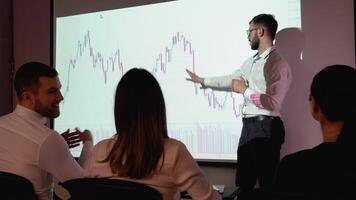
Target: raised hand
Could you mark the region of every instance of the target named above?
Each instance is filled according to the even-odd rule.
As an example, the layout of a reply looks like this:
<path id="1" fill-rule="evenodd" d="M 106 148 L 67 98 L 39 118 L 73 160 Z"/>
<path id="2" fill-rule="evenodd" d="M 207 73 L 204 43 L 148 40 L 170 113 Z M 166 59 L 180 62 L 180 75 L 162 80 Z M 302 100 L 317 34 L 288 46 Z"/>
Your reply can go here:
<path id="1" fill-rule="evenodd" d="M 186 70 L 187 74 L 188 72 L 189 78 L 186 78 L 186 80 L 191 81 L 195 83 L 198 83 L 203 84 L 204 80 L 204 79 L 200 77 L 191 71 L 187 69 Z"/>
<path id="2" fill-rule="evenodd" d="M 90 131 L 86 129 L 82 132 L 78 129 L 75 129 L 79 132 L 80 132 L 79 136 L 82 142 L 83 140 L 83 142 L 88 141 L 93 142 L 93 138 L 91 133 Z"/>
<path id="3" fill-rule="evenodd" d="M 82 141 L 80 137 L 79 136 L 80 132 L 76 131 L 72 132 L 71 133 L 69 129 L 68 130 L 61 134 L 61 135 L 67 143 L 69 148 L 73 148 L 79 146 L 81 141 Z"/>

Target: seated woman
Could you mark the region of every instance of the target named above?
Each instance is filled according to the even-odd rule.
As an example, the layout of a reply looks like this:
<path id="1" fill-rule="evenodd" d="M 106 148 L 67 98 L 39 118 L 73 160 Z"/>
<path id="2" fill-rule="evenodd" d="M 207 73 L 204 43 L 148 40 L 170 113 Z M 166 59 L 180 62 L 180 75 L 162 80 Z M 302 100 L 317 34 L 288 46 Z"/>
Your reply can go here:
<path id="1" fill-rule="evenodd" d="M 221 199 L 220 195 L 214 191 L 206 176 L 202 172 L 196 162 L 188 151 L 184 144 L 174 139 L 170 139 L 167 134 L 167 128 L 165 104 L 162 92 L 158 82 L 147 70 L 134 68 L 128 71 L 121 79 L 117 87 L 115 99 L 114 112 L 115 122 L 117 133 L 113 138 L 101 141 L 94 148 L 91 160 L 86 169 L 85 174 L 89 177 L 106 177 L 116 179 L 122 179 L 142 183 L 147 185 L 160 191 L 165 200 L 172 199 L 176 200 L 180 199 L 180 191 L 185 191 L 189 193 L 193 199 Z"/>
<path id="2" fill-rule="evenodd" d="M 342 65 L 334 65 L 325 68 L 317 74 L 314 78 L 311 86 L 310 101 L 312 116 L 320 123 L 323 140 L 321 144 L 311 149 L 305 150 L 286 156 L 281 161 L 277 173 L 274 191 L 277 194 L 287 194 L 299 196 L 303 199 L 356 199 L 356 193 L 356 127 L 356 69 Z"/>

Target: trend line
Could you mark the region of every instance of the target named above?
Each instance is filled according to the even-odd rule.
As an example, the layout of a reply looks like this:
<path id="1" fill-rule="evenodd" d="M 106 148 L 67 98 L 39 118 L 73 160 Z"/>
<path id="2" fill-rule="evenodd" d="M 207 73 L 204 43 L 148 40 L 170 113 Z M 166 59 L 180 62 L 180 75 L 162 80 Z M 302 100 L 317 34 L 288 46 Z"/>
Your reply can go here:
<path id="1" fill-rule="evenodd" d="M 165 47 L 165 51 L 160 53 L 156 59 L 155 66 L 152 71 L 157 74 L 158 70 L 165 74 L 167 70 L 168 63 L 172 61 L 172 54 L 173 50 L 177 45 L 182 44 L 183 46 L 183 51 L 187 53 L 191 56 L 191 64 L 193 73 L 196 73 L 195 68 L 196 68 L 195 63 L 195 52 L 192 45 L 192 42 L 186 38 L 183 34 L 178 32 L 172 36 L 172 42 L 171 47 Z M 217 109 L 221 110 L 225 109 L 228 95 L 227 91 L 223 100 L 219 100 L 212 89 L 209 93 L 206 89 L 203 89 L 203 94 L 208 100 L 209 106 L 214 109 L 218 108 Z M 236 105 L 236 100 L 231 91 L 230 94 L 233 104 L 233 111 L 236 118 L 242 115 L 242 105 Z M 199 84 L 194 83 L 194 87 L 196 96 L 198 95 Z"/>
<path id="2" fill-rule="evenodd" d="M 123 76 L 125 69 L 121 56 L 121 52 L 119 48 L 112 53 L 112 55 L 106 58 L 99 52 L 94 53 L 95 50 L 91 43 L 90 31 L 86 31 L 88 32 L 84 36 L 83 41 L 78 40 L 76 52 L 75 57 L 69 60 L 66 86 L 65 89 L 64 96 L 65 98 L 70 89 L 69 87 L 70 83 L 70 73 L 71 69 L 75 70 L 77 61 L 81 58 L 87 49 L 89 49 L 89 55 L 92 61 L 92 67 L 95 68 L 99 65 L 104 78 L 104 84 L 108 83 L 107 82 L 107 74 L 111 66 L 111 71 L 114 72 L 117 66 L 121 76 Z M 155 60 L 155 65 L 151 71 L 155 74 L 159 71 L 166 75 L 168 65 L 172 60 L 172 53 L 175 48 L 179 45 L 183 45 L 183 51 L 188 54 L 191 58 L 191 66 L 194 73 L 196 72 L 196 63 L 195 52 L 191 41 L 186 38 L 183 34 L 178 32 L 172 36 L 172 41 L 170 47 L 165 47 L 164 51 L 158 54 Z M 226 103 L 228 100 L 228 96 L 229 92 L 227 92 L 222 100 L 219 100 L 218 96 L 211 90 L 210 92 L 203 88 L 203 94 L 207 99 L 209 106 L 215 109 L 223 110 L 226 109 Z M 242 105 L 236 105 L 236 100 L 231 91 L 230 93 L 230 97 L 232 101 L 234 115 L 237 119 L 242 113 Z M 199 94 L 199 84 L 194 83 L 194 92 L 197 97 Z"/>
<path id="3" fill-rule="evenodd" d="M 99 64 L 104 77 L 104 82 L 106 85 L 107 81 L 107 73 L 109 70 L 110 65 L 111 67 L 111 71 L 114 72 L 115 70 L 115 63 L 117 63 L 118 69 L 121 73 L 121 77 L 122 76 L 124 72 L 124 68 L 121 57 L 120 50 L 121 49 L 117 49 L 112 55 L 105 59 L 100 52 L 94 53 L 94 47 L 92 47 L 91 42 L 90 33 L 88 30 L 87 32 L 84 36 L 84 37 L 83 41 L 78 40 L 77 45 L 76 54 L 75 58 L 71 58 L 69 62 L 68 68 L 66 88 L 65 87 L 64 97 L 66 96 L 69 91 L 70 79 L 70 74 L 71 68 L 75 69 L 76 68 L 76 64 L 78 59 L 83 56 L 85 50 L 89 48 L 89 56 L 91 57 L 92 61 L 92 67 L 95 68 L 97 67 L 97 64 Z"/>

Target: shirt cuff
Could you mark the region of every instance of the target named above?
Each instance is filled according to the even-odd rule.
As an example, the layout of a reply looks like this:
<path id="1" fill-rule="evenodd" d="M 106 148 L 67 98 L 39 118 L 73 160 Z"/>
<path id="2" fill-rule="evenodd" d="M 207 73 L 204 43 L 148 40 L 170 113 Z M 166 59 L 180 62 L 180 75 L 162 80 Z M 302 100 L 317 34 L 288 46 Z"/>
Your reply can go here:
<path id="1" fill-rule="evenodd" d="M 263 108 L 263 107 L 260 100 L 260 95 L 262 95 L 258 93 L 248 88 L 247 88 L 244 94 L 244 97 L 248 100 L 252 102 L 255 106 L 259 108 Z"/>
<path id="2" fill-rule="evenodd" d="M 201 84 L 203 86 L 205 86 L 207 81 L 207 78 L 203 78 L 203 80 Z"/>
<path id="3" fill-rule="evenodd" d="M 250 102 L 251 100 L 251 95 L 257 93 L 249 88 L 247 88 L 244 93 L 243 95 L 245 99 L 249 100 Z"/>

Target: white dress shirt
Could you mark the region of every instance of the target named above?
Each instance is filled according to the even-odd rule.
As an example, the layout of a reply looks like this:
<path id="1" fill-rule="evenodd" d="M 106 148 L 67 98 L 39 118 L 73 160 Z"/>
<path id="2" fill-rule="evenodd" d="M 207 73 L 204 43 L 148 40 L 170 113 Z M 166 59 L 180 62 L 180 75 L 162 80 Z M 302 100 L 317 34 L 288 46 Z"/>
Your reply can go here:
<path id="1" fill-rule="evenodd" d="M 45 126 L 47 119 L 38 113 L 19 105 L 18 105 L 13 113 L 0 117 L 0 171 L 8 172 L 22 176 L 30 180 L 33 184 L 39 199 L 47 200 L 52 198 L 52 175 L 60 181 L 65 181 L 70 179 L 83 177 L 85 164 L 90 158 L 93 145 L 92 142 L 85 142 L 81 157 L 83 168 L 79 165 L 71 155 L 67 144 L 63 137 L 55 131 Z"/>
<path id="2" fill-rule="evenodd" d="M 258 115 L 279 116 L 282 103 L 290 85 L 292 79 L 290 66 L 279 54 L 273 46 L 264 51 L 261 55 L 256 54 L 245 61 L 240 69 L 229 75 L 225 76 L 213 77 L 204 79 L 204 86 L 208 87 L 224 89 L 227 91 L 231 91 L 232 79 L 240 79 L 242 76 L 248 83 L 248 87 L 243 95 L 245 100 L 243 111 L 244 117 L 250 117 Z"/>

